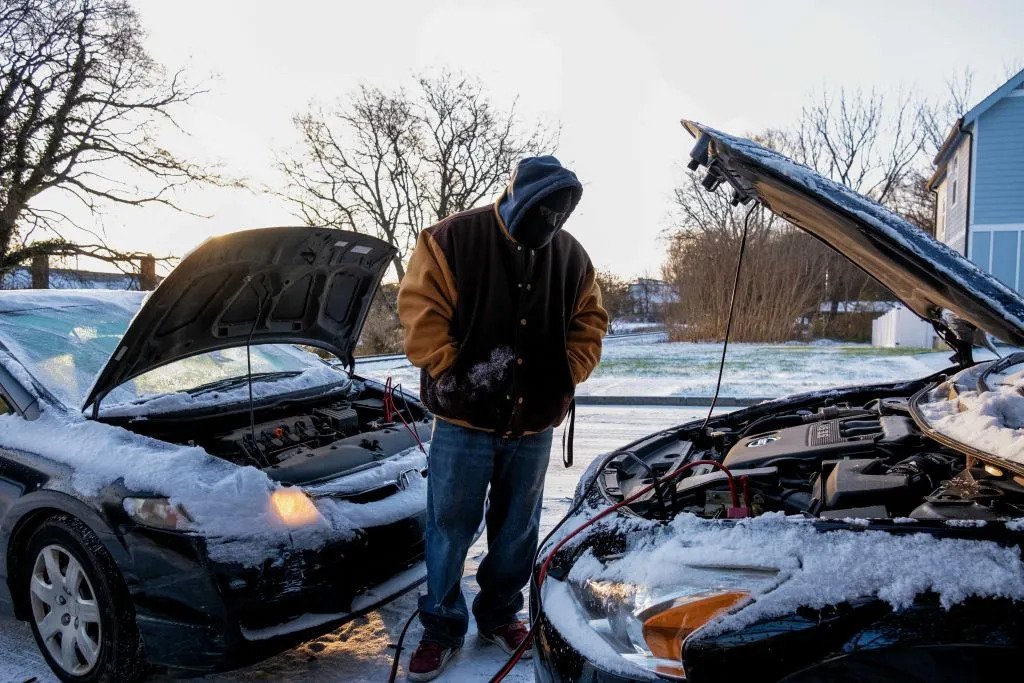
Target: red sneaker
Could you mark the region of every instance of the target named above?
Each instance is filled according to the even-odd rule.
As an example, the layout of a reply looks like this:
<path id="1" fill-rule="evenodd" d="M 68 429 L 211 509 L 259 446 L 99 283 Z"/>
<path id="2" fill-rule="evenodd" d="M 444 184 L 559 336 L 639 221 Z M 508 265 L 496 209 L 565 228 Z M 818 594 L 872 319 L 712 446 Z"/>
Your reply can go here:
<path id="1" fill-rule="evenodd" d="M 527 626 L 518 620 L 486 633 L 480 632 L 480 638 L 497 645 L 510 656 L 530 636 Z M 532 644 L 528 644 L 522 655 L 522 659 L 529 659 L 532 655 Z"/>
<path id="2" fill-rule="evenodd" d="M 408 668 L 407 679 L 411 681 L 428 681 L 432 680 L 440 675 L 458 652 L 460 648 L 448 647 L 434 641 L 422 640 L 411 657 Z"/>

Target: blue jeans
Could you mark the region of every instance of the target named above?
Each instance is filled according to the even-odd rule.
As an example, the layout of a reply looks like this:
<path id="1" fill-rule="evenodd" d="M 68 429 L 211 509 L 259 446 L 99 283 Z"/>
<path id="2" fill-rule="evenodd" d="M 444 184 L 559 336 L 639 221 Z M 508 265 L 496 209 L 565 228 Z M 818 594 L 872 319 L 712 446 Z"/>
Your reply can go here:
<path id="1" fill-rule="evenodd" d="M 423 638 L 453 647 L 461 646 L 468 628 L 469 616 L 461 585 L 466 556 L 482 520 L 487 499 L 486 520 L 488 551 L 477 572 L 478 594 L 472 606 L 479 632 L 487 632 L 514 621 L 524 602 L 521 590 L 528 582 L 537 548 L 544 479 L 550 455 L 552 430 L 516 438 L 504 438 L 496 434 L 464 428 L 437 419 L 434 426 L 429 458 L 426 546 L 427 592 L 420 600 L 420 619 L 424 628 Z"/>

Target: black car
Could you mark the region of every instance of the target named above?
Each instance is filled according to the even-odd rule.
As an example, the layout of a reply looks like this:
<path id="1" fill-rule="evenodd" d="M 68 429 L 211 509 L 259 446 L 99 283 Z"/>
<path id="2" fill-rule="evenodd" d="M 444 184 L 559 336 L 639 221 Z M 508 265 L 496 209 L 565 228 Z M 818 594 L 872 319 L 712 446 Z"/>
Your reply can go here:
<path id="1" fill-rule="evenodd" d="M 210 239 L 182 260 L 154 292 L 25 291 L 0 294 L 0 582 L 0 609 L 30 623 L 43 656 L 61 679 L 71 681 L 132 679 L 153 666 L 209 671 L 240 666 L 328 630 L 419 584 L 425 575 L 422 563 L 428 414 L 417 401 L 388 386 L 352 375 L 353 351 L 371 301 L 395 251 L 381 240 L 336 230 L 295 227 L 244 231 Z"/>
<path id="2" fill-rule="evenodd" d="M 705 189 L 731 191 L 737 203 L 757 202 L 844 254 L 927 321 L 953 350 L 950 369 L 933 376 L 889 384 L 820 391 L 784 398 L 653 434 L 594 462 L 582 479 L 570 514 L 540 556 L 530 601 L 537 630 L 536 675 L 540 681 L 686 680 L 691 681 L 981 681 L 1005 678 L 1024 654 L 1024 430 L 1024 353 L 977 363 L 974 342 L 987 342 L 986 332 L 1014 346 L 1024 345 L 1024 299 L 961 256 L 870 200 L 752 142 L 688 122 L 685 127 L 698 139 L 691 168 L 706 167 Z M 622 505 L 597 522 L 590 521 L 613 505 Z"/>

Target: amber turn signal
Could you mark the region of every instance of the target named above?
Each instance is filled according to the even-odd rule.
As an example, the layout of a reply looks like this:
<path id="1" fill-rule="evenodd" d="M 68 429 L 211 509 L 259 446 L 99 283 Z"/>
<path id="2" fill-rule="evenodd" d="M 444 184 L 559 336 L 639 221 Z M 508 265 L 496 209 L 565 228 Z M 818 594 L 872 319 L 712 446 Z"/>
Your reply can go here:
<path id="1" fill-rule="evenodd" d="M 682 652 L 683 641 L 693 632 L 720 614 L 732 608 L 748 598 L 749 593 L 745 591 L 725 591 L 693 596 L 651 616 L 644 620 L 642 632 L 644 639 L 654 656 L 669 660 L 679 660 Z"/>
<path id="2" fill-rule="evenodd" d="M 301 489 L 287 487 L 275 490 L 271 495 L 271 501 L 274 509 L 280 519 L 286 524 L 293 527 L 301 526 L 315 522 L 319 517 L 319 512 L 311 500 Z"/>

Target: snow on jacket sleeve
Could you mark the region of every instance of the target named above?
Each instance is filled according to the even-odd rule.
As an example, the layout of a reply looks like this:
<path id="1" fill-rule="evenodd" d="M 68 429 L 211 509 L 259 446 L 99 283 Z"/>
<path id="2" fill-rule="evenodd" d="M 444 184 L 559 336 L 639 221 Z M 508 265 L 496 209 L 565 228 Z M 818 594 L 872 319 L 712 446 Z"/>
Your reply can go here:
<path id="1" fill-rule="evenodd" d="M 574 383 L 578 385 L 586 380 L 600 361 L 602 346 L 602 339 L 608 328 L 608 315 L 602 304 L 602 296 L 594 270 L 591 266 L 587 272 L 582 294 L 578 302 L 567 333 L 567 352 Z"/>
<path id="2" fill-rule="evenodd" d="M 457 298 L 454 278 L 444 256 L 428 231 L 424 230 L 420 234 L 400 287 L 398 297 L 398 311 L 400 320 L 405 330 L 405 352 L 413 365 L 425 369 L 432 378 L 436 379 L 453 364 L 458 350 L 455 340 L 451 335 L 451 325 Z"/>

